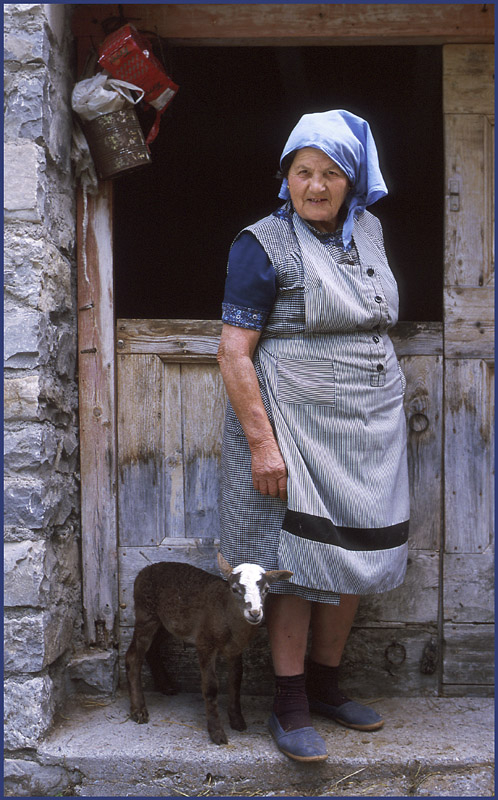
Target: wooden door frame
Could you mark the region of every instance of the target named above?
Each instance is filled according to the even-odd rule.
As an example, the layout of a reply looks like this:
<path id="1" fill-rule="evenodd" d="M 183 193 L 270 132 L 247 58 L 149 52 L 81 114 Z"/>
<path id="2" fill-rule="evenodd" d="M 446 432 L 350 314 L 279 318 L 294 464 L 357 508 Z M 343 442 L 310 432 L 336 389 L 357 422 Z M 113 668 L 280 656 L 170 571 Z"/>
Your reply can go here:
<path id="1" fill-rule="evenodd" d="M 112 220 L 112 182 L 100 182 L 98 194 L 85 196 L 79 189 L 77 224 L 78 258 L 78 340 L 80 408 L 81 506 L 83 589 L 85 636 L 87 643 L 107 650 L 117 641 L 118 598 L 117 521 L 117 448 L 115 355 L 116 351 L 113 283 Z M 494 5 L 475 4 L 284 4 L 127 4 L 120 6 L 112 4 L 81 5 L 74 13 L 73 28 L 78 50 L 78 65 L 82 66 L 90 49 L 105 37 L 102 22 L 120 15 L 119 8 L 141 30 L 154 31 L 172 44 L 222 46 L 246 45 L 265 46 L 435 45 L 492 43 L 494 39 Z"/>

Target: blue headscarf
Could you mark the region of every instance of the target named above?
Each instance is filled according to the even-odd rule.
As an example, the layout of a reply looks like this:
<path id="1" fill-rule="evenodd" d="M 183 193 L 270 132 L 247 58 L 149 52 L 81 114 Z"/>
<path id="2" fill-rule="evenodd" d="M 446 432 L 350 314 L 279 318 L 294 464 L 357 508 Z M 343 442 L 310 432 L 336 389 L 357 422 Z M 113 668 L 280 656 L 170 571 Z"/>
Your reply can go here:
<path id="1" fill-rule="evenodd" d="M 352 183 L 352 187 L 345 201 L 348 211 L 343 227 L 343 246 L 348 249 L 351 239 L 355 216 L 358 217 L 366 208 L 388 193 L 387 188 L 380 170 L 376 146 L 368 122 L 346 110 L 333 110 L 303 115 L 290 135 L 281 156 L 280 165 L 285 157 L 292 152 L 307 147 L 313 147 L 322 151 L 342 169 Z M 290 196 L 287 179 L 283 179 L 279 195 L 281 199 L 288 200 Z"/>

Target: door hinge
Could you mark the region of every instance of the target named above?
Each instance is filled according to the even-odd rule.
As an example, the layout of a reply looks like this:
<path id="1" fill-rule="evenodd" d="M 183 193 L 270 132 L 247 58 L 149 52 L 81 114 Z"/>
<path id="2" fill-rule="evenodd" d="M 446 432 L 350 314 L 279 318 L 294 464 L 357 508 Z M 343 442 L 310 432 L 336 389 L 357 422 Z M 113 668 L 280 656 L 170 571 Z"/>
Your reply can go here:
<path id="1" fill-rule="evenodd" d="M 449 202 L 450 211 L 460 211 L 460 182 L 457 180 L 449 180 Z"/>

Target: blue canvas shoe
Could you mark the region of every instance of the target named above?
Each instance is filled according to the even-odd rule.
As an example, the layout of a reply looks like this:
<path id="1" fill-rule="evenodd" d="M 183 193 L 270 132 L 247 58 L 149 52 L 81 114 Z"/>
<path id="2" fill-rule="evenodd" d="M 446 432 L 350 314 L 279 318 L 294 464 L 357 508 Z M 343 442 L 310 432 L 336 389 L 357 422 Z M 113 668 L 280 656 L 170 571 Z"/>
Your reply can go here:
<path id="1" fill-rule="evenodd" d="M 371 708 L 351 700 L 340 705 L 336 706 L 314 699 L 309 699 L 309 706 L 310 710 L 322 714 L 347 727 L 362 731 L 373 731 L 382 727 L 384 723 L 383 718 L 375 711 Z"/>
<path id="2" fill-rule="evenodd" d="M 305 727 L 285 732 L 281 726 L 274 712 L 269 719 L 268 724 L 271 732 L 280 750 L 289 757 L 295 760 L 303 762 L 308 762 L 323 761 L 327 759 L 328 755 L 325 742 L 313 727 Z"/>

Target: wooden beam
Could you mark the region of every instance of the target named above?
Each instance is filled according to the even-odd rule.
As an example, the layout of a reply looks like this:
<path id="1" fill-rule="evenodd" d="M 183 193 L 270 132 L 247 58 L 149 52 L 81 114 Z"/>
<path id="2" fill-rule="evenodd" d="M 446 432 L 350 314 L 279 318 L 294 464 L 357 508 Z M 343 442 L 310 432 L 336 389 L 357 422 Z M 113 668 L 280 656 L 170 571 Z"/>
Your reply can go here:
<path id="1" fill-rule="evenodd" d="M 80 440 L 80 459 L 82 504 L 81 508 L 84 616 L 87 644 L 97 644 L 104 649 L 113 645 L 117 610 L 117 518 L 116 495 L 116 452 L 114 327 L 112 285 L 112 188 L 109 182 L 100 184 L 99 195 L 85 197 L 80 189 L 78 195 L 78 343 L 79 366 Z"/>
<path id="2" fill-rule="evenodd" d="M 73 16 L 73 29 L 76 36 L 92 37 L 97 44 L 104 36 L 104 27 L 110 22 L 120 23 L 120 7 L 126 21 L 132 22 L 138 29 L 158 34 L 173 44 L 204 45 L 332 45 L 426 44 L 459 43 L 492 43 L 494 39 L 494 4 L 378 4 L 374 3 L 358 4 L 291 4 L 283 3 L 261 4 L 153 4 L 81 4 Z"/>
<path id="3" fill-rule="evenodd" d="M 467 48 L 449 45 L 444 48 L 443 55 L 443 80 L 444 84 L 443 105 L 444 114 L 477 114 L 494 115 L 494 46 L 474 44 L 475 46 Z"/>
<path id="4" fill-rule="evenodd" d="M 166 320 L 144 319 L 118 319 L 117 324 L 117 352 L 123 354 L 135 353 L 140 354 L 149 353 L 159 355 L 163 361 L 215 361 L 223 323 L 218 320 Z M 443 343 L 442 322 L 401 322 L 396 325 L 390 333 L 398 357 L 417 355 L 439 355 L 443 353 Z"/>

